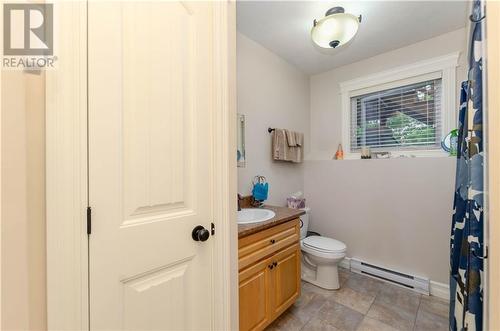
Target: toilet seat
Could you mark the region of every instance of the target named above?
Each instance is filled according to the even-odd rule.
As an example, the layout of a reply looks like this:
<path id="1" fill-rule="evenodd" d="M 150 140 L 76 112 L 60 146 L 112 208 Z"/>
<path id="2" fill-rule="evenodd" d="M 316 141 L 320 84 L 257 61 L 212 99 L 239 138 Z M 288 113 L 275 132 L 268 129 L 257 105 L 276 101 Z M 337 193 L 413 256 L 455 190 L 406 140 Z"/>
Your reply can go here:
<path id="1" fill-rule="evenodd" d="M 346 252 L 346 245 L 340 241 L 331 238 L 319 236 L 310 236 L 303 239 L 302 242 L 303 247 L 308 249 L 314 251 L 322 253 L 337 253 L 337 254 Z"/>

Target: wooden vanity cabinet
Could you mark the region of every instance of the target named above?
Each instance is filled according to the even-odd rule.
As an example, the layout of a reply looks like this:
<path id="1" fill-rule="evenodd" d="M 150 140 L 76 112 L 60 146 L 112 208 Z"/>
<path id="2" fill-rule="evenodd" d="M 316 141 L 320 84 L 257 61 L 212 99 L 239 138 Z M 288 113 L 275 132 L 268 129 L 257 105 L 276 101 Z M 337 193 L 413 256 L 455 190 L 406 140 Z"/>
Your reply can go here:
<path id="1" fill-rule="evenodd" d="M 300 294 L 300 251 L 299 238 L 300 234 L 299 221 L 296 219 L 239 239 L 240 260 L 239 281 L 239 309 L 240 331 L 255 330 L 262 330 L 293 304 Z"/>
<path id="2" fill-rule="evenodd" d="M 301 277 L 300 276 L 300 247 L 298 243 L 276 254 L 272 260 L 276 267 L 271 271 L 272 275 L 271 291 L 270 292 L 273 296 L 271 299 L 271 305 L 272 311 L 271 315 L 273 320 L 280 315 L 296 301 L 300 294 Z"/>
<path id="3" fill-rule="evenodd" d="M 270 301 L 271 299 L 271 293 L 270 293 L 272 273 L 268 266 L 271 262 L 270 259 L 266 259 L 244 270 L 239 273 L 239 320 L 240 330 L 261 330 L 270 323 L 272 313 Z"/>

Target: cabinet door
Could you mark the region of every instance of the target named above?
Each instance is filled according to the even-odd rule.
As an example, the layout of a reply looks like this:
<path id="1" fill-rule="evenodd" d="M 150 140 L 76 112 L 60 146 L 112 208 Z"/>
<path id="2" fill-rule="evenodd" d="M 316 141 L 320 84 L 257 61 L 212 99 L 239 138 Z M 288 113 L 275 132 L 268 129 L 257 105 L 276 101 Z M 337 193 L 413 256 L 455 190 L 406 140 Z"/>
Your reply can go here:
<path id="1" fill-rule="evenodd" d="M 300 295 L 301 281 L 300 272 L 300 248 L 298 244 L 296 244 L 278 253 L 273 257 L 271 263 L 275 265 L 271 272 L 273 289 L 271 292 L 273 296 L 271 301 L 272 309 L 272 319 L 279 315 L 295 302 L 295 301 Z"/>
<path id="2" fill-rule="evenodd" d="M 255 330 L 261 330 L 269 323 L 271 315 L 270 298 L 271 279 L 270 258 L 257 263 L 250 267 L 242 270 L 239 274 L 239 319 L 240 331 Z"/>

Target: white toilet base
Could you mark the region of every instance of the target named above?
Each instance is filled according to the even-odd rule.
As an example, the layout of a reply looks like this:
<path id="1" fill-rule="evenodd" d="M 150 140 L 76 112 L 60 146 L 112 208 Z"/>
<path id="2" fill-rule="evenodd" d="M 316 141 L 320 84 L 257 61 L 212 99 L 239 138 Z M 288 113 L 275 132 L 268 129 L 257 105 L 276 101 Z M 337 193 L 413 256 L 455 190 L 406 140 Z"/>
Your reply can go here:
<path id="1" fill-rule="evenodd" d="M 316 286 L 329 290 L 335 290 L 340 288 L 339 278 L 338 271 L 338 264 L 320 265 L 316 266 L 315 270 L 311 269 L 307 264 L 302 261 L 302 280 L 303 280 Z"/>

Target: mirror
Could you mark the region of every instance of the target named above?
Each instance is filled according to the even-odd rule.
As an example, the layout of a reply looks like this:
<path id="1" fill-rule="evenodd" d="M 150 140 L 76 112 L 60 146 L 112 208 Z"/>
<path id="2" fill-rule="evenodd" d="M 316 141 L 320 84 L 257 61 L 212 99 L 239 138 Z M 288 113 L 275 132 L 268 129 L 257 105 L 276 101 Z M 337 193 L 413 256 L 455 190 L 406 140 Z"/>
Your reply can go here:
<path id="1" fill-rule="evenodd" d="M 245 167 L 246 163 L 245 146 L 245 116 L 242 114 L 237 114 L 237 166 L 240 167 Z"/>

